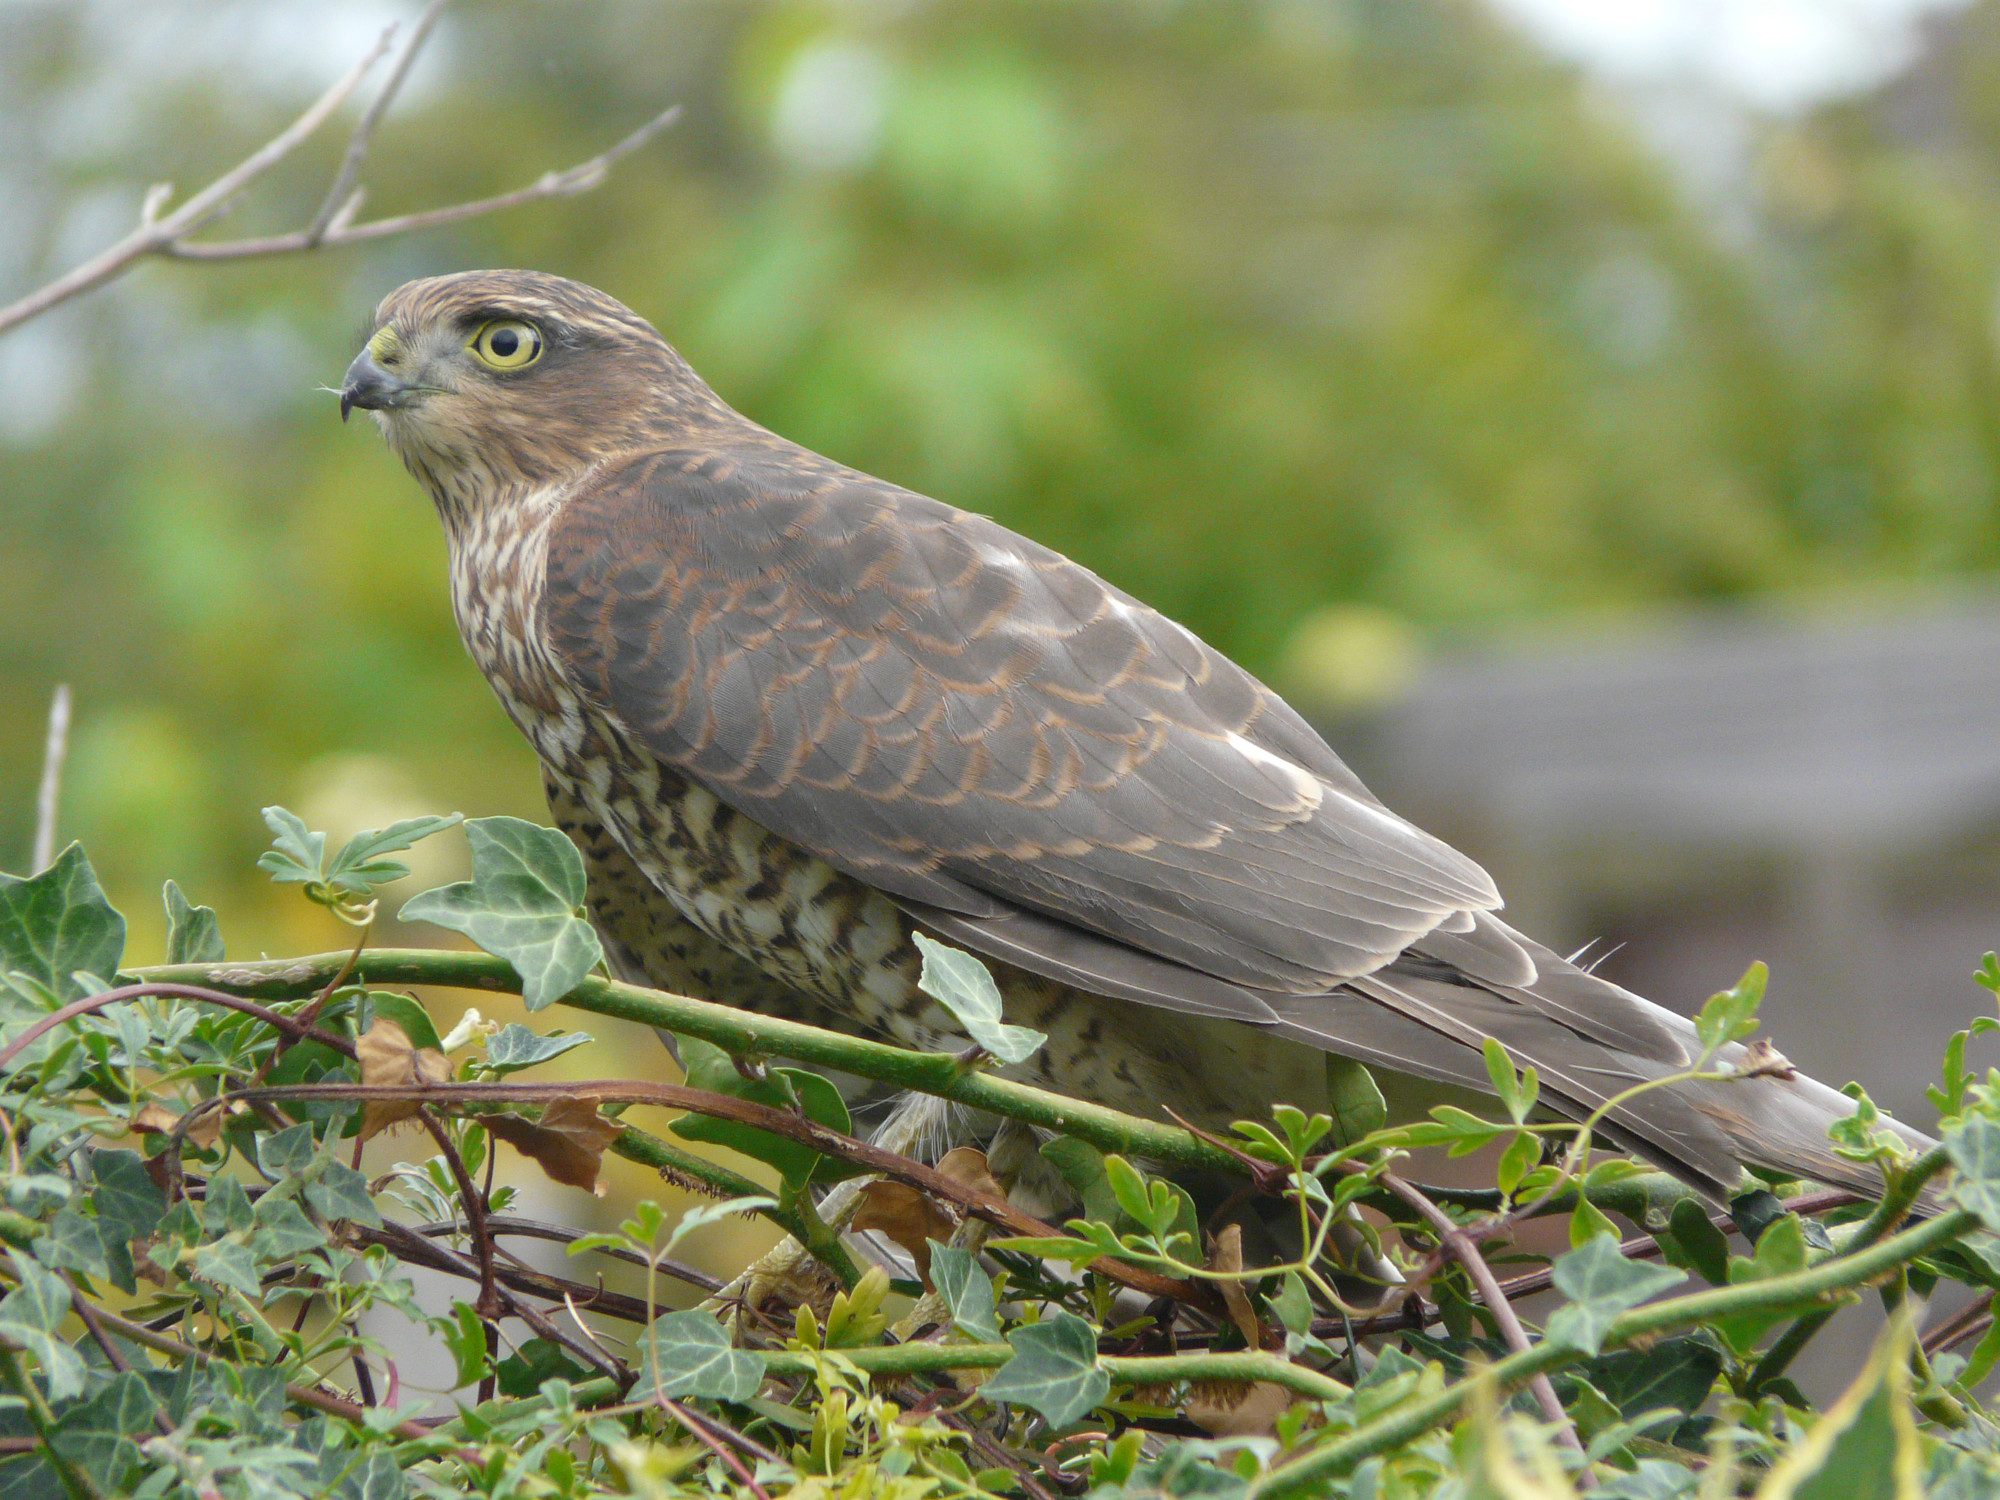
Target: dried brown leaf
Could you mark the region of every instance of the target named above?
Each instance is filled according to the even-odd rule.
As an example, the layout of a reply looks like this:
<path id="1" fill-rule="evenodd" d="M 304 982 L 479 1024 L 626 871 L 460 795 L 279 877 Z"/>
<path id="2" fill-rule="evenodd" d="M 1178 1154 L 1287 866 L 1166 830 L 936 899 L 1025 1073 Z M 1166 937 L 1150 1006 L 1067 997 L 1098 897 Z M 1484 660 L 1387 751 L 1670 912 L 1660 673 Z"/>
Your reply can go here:
<path id="1" fill-rule="evenodd" d="M 598 1174 L 604 1152 L 623 1132 L 624 1126 L 601 1115 L 593 1098 L 565 1098 L 547 1106 L 537 1122 L 515 1115 L 482 1115 L 479 1122 L 492 1134 L 536 1162 L 553 1181 L 602 1195 Z"/>
<path id="2" fill-rule="evenodd" d="M 1231 1279 L 1216 1283 L 1232 1323 L 1242 1333 L 1247 1347 L 1253 1351 L 1261 1348 L 1261 1327 L 1243 1282 Z M 1208 1269 L 1219 1272 L 1240 1273 L 1244 1268 L 1241 1225 L 1231 1222 L 1212 1238 Z"/>
<path id="3" fill-rule="evenodd" d="M 140 1135 L 155 1134 L 170 1135 L 178 1125 L 180 1118 L 157 1103 L 147 1103 L 141 1107 L 129 1121 L 127 1128 L 130 1133 Z M 218 1141 L 221 1129 L 222 1115 L 219 1109 L 210 1109 L 185 1130 L 183 1139 L 205 1151 Z"/>
<path id="4" fill-rule="evenodd" d="M 1004 1200 L 1007 1196 L 1004 1189 L 991 1173 L 986 1152 L 974 1147 L 961 1146 L 946 1153 L 935 1166 L 939 1174 L 961 1185 Z"/>
<path id="5" fill-rule="evenodd" d="M 434 1085 L 450 1081 L 451 1065 L 441 1052 L 433 1048 L 417 1049 L 403 1028 L 393 1020 L 378 1017 L 355 1043 L 363 1085 L 378 1086 Z M 417 1101 L 374 1101 L 365 1105 L 359 1138 L 364 1142 L 384 1129 L 415 1117 L 421 1106 Z"/>
<path id="6" fill-rule="evenodd" d="M 925 1286 L 929 1290 L 930 1240 L 945 1241 L 955 1229 L 955 1220 L 939 1205 L 913 1186 L 888 1179 L 879 1179 L 860 1188 L 858 1206 L 848 1226 L 852 1232 L 879 1231 L 912 1255 Z"/>

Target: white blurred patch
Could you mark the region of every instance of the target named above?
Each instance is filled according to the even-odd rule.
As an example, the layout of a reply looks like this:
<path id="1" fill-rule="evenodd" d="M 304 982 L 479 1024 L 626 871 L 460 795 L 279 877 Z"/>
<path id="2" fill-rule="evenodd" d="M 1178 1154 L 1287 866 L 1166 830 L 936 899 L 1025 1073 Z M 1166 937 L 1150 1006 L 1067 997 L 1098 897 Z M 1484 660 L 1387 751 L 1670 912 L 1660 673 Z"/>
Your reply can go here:
<path id="1" fill-rule="evenodd" d="M 876 49 L 852 41 L 832 40 L 812 43 L 795 55 L 779 86 L 773 108 L 771 127 L 774 146 L 781 155 L 802 166 L 823 170 L 853 169 L 871 160 L 880 145 L 894 83 L 889 63 Z"/>
<path id="2" fill-rule="evenodd" d="M 1922 48 L 1924 24 L 1934 16 L 1963 8 L 1968 0 L 1491 0 L 1494 6 L 1550 48 L 1615 81 L 1693 84 L 1718 89 L 1757 109 L 1789 114 L 1876 87 L 1908 65 Z"/>
<path id="3" fill-rule="evenodd" d="M 83 384 L 88 365 L 72 319 L 56 313 L 22 325 L 0 340 L 0 443 L 24 444 L 36 441 L 54 429 L 69 412 Z"/>

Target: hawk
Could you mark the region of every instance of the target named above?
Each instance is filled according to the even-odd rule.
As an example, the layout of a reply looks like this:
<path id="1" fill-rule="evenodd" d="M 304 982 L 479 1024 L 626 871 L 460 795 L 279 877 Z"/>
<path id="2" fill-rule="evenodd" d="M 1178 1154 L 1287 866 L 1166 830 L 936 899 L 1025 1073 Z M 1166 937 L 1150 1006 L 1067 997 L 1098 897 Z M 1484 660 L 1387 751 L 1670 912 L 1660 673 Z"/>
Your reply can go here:
<path id="1" fill-rule="evenodd" d="M 1282 698 L 1185 629 L 1073 562 L 987 519 L 856 471 L 777 436 L 729 408 L 645 320 L 603 292 L 548 274 L 498 269 L 413 281 L 387 296 L 340 392 L 342 413 L 364 408 L 435 504 L 449 540 L 452 607 L 465 645 L 541 761 L 552 811 L 586 857 L 593 915 L 619 968 L 656 985 L 924 1049 L 949 1044 L 957 1025 L 918 990 L 917 931 L 979 954 L 997 976 L 1009 1019 L 1049 1035 L 1016 1077 L 1133 1113 L 1219 1126 L 1280 1103 L 1326 1108 L 1329 1054 L 1376 1069 L 1391 1097 L 1490 1087 L 1481 1049 L 1489 1037 L 1539 1071 L 1546 1105 L 1579 1120 L 1640 1083 L 1686 1069 L 1700 1051 L 1690 1022 L 1573 965 L 1500 919 L 1501 895 L 1481 866 L 1385 807 Z M 1852 1102 L 1777 1062 L 1750 1079 L 1674 1083 L 1614 1104 L 1604 1126 L 1612 1140 L 1719 1200 L 1743 1190 L 1746 1165 L 1869 1191 L 1876 1175 L 1833 1154 L 1825 1130 Z"/>

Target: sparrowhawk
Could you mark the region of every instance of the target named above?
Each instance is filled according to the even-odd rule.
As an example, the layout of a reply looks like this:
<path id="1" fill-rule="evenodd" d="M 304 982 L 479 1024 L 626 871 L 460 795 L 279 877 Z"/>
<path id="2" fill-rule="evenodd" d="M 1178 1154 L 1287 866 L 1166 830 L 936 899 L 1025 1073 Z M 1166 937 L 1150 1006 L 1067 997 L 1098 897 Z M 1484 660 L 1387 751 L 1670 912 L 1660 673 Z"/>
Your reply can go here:
<path id="1" fill-rule="evenodd" d="M 956 1035 L 956 1024 L 918 990 L 917 931 L 979 954 L 999 979 L 1009 1018 L 1050 1038 L 1017 1074 L 1053 1089 L 1158 1119 L 1162 1106 L 1211 1127 L 1286 1103 L 1324 1107 L 1329 1053 L 1405 1080 L 1487 1090 L 1486 1038 L 1539 1070 L 1545 1103 L 1578 1119 L 1634 1085 L 1685 1069 L 1699 1050 L 1690 1022 L 1568 962 L 1500 920 L 1501 896 L 1481 866 L 1386 808 L 1284 700 L 1188 631 L 1064 557 L 984 518 L 855 471 L 773 434 L 728 407 L 644 319 L 600 291 L 546 274 L 480 271 L 411 282 L 387 296 L 341 390 L 341 409 L 365 408 L 434 502 L 449 538 L 452 604 L 464 642 L 542 763 L 553 812 L 586 853 L 594 917 L 620 967 L 657 985 L 925 1048 Z M 1739 1189 L 1746 1164 L 1867 1191 L 1877 1175 L 1832 1153 L 1825 1128 L 1853 1106 L 1834 1091 L 1776 1065 L 1760 1077 L 1645 1090 L 1610 1110 L 1605 1130 L 1618 1143 L 1719 1199 Z"/>

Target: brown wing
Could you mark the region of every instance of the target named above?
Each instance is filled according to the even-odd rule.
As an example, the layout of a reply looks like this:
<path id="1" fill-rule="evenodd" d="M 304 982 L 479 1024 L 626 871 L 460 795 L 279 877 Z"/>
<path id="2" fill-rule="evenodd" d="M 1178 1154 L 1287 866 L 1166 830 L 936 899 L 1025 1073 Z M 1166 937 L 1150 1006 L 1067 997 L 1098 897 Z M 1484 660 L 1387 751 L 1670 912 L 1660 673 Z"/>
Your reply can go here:
<path id="1" fill-rule="evenodd" d="M 1385 809 L 1286 704 L 1189 633 L 1067 560 L 992 523 L 843 468 L 755 432 L 720 448 L 660 451 L 610 471 L 566 505 L 550 539 L 544 610 L 549 637 L 572 671 L 650 749 L 758 823 L 894 896 L 966 918 L 1001 919 L 1025 909 L 1234 986 L 1309 994 L 1373 970 L 1434 930 L 1485 955 L 1503 979 L 1533 976 L 1524 953 L 1476 914 L 1500 903 L 1479 866 Z"/>

